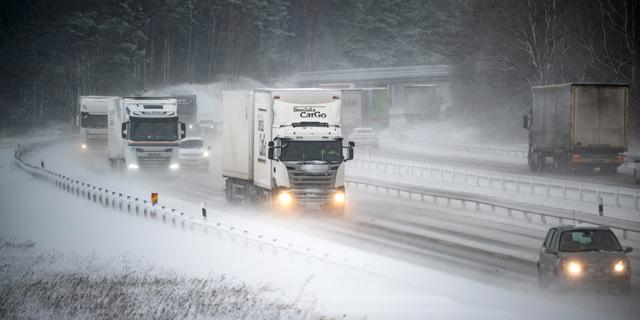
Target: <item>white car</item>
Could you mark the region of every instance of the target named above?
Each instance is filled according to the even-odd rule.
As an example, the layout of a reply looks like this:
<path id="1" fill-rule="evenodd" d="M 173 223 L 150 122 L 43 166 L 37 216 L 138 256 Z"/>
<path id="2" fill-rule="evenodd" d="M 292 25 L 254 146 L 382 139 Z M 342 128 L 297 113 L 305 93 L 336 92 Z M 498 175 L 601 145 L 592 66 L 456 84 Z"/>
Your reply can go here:
<path id="1" fill-rule="evenodd" d="M 353 133 L 350 136 L 350 141 L 355 142 L 357 146 L 362 146 L 374 148 L 378 148 L 379 143 L 378 142 L 378 137 L 372 128 L 364 127 L 359 127 L 354 129 Z"/>
<path id="2" fill-rule="evenodd" d="M 179 147 L 179 159 L 181 168 L 197 168 L 205 170 L 209 170 L 209 162 L 211 147 L 206 145 L 204 140 L 199 137 L 191 137 L 181 140 Z"/>

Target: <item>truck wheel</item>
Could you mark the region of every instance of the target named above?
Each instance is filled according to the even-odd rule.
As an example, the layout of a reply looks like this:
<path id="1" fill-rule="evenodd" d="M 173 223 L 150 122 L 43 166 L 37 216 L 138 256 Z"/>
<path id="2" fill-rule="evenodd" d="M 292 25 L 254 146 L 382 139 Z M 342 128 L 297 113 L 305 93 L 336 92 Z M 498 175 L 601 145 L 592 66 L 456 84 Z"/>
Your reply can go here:
<path id="1" fill-rule="evenodd" d="M 544 162 L 545 158 L 542 152 L 538 153 L 536 153 L 536 170 L 534 171 L 541 172 L 542 172 L 544 168 Z"/>
<path id="2" fill-rule="evenodd" d="M 528 163 L 528 165 L 531 171 L 536 171 L 537 167 L 536 166 L 535 158 L 535 154 L 533 151 L 531 146 L 530 145 L 527 157 Z"/>
<path id="3" fill-rule="evenodd" d="M 615 166 L 606 166 L 601 168 L 602 172 L 606 174 L 616 174 L 617 172 L 617 166 L 613 165 Z"/>

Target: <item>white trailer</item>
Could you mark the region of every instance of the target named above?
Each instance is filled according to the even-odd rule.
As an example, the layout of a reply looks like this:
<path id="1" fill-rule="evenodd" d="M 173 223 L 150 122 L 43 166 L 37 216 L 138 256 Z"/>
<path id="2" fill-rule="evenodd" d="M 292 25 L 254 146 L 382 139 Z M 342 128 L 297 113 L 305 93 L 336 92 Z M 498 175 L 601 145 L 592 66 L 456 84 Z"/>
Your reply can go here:
<path id="1" fill-rule="evenodd" d="M 226 179 L 226 197 L 229 202 L 261 203 L 283 209 L 297 207 L 330 211 L 341 214 L 344 210 L 345 202 L 344 176 L 345 162 L 353 158 L 353 142 L 344 147 L 341 125 L 341 91 L 333 89 L 261 89 L 246 91 L 223 91 L 223 175 Z M 343 149 L 348 150 L 345 157 Z"/>
<path id="2" fill-rule="evenodd" d="M 107 113 L 110 105 L 114 106 L 119 104 L 119 98 L 108 96 L 80 96 L 78 100 L 78 109 L 77 124 L 80 129 L 80 146 L 82 150 L 90 150 L 101 149 L 107 142 Z"/>
<path id="3" fill-rule="evenodd" d="M 112 168 L 119 168 L 128 170 L 149 169 L 166 169 L 175 170 L 179 169 L 178 148 L 180 139 L 184 139 L 186 127 L 184 123 L 178 121 L 176 97 L 124 97 L 118 105 L 110 106 L 108 116 L 108 138 L 109 160 Z"/>

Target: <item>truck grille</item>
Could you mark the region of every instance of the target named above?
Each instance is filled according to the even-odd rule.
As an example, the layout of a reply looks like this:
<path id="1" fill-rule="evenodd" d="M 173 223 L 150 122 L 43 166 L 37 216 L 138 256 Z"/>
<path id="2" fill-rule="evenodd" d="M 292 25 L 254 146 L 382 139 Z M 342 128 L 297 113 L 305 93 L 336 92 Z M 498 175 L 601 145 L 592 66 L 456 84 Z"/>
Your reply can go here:
<path id="1" fill-rule="evenodd" d="M 327 165 L 305 166 L 308 168 L 314 168 L 311 170 L 303 169 L 304 165 L 298 165 L 294 167 L 288 166 L 288 172 L 291 191 L 299 202 L 305 205 L 323 205 L 334 189 L 337 170 L 340 165 Z"/>
<path id="2" fill-rule="evenodd" d="M 141 169 L 167 169 L 170 164 L 171 157 L 148 156 L 137 156 L 138 164 Z"/>

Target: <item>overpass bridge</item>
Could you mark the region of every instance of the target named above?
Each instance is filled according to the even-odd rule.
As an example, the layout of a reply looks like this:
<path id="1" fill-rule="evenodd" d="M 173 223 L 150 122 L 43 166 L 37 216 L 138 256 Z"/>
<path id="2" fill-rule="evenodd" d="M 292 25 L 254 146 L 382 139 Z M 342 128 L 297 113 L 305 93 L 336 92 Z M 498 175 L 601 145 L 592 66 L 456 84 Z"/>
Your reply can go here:
<path id="1" fill-rule="evenodd" d="M 423 110 L 432 109 L 432 114 L 439 116 L 452 105 L 452 96 L 450 88 L 450 82 L 452 70 L 451 65 L 415 65 L 417 66 L 346 69 L 305 72 L 294 73 L 288 80 L 295 83 L 301 87 L 330 87 L 387 88 L 391 104 L 386 117 L 393 123 L 402 123 L 406 120 L 413 119 L 416 108 L 422 108 Z M 424 101 L 428 100 L 423 93 L 415 94 L 427 87 L 437 87 L 437 105 Z"/>

